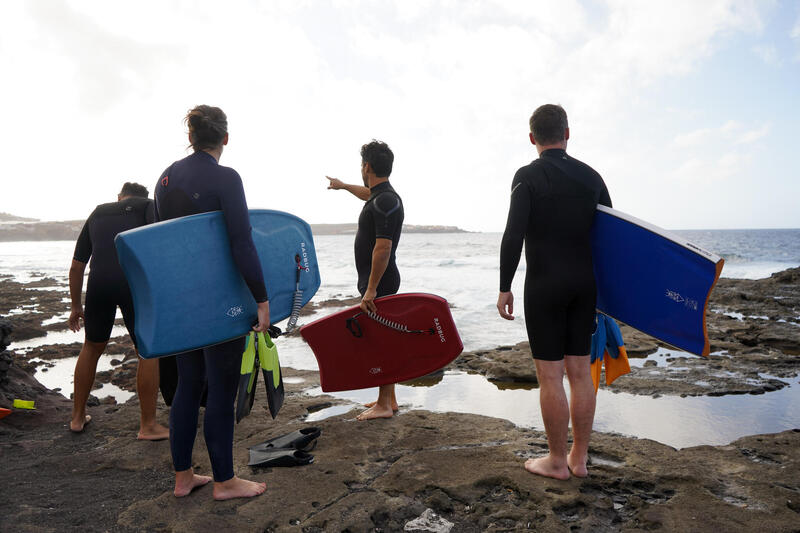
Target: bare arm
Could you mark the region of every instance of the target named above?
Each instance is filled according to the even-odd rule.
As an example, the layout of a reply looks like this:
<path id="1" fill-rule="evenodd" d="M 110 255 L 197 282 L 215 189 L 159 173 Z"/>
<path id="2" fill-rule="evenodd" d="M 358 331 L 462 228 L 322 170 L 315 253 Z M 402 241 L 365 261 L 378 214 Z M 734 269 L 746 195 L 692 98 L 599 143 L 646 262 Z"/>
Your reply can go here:
<path id="1" fill-rule="evenodd" d="M 374 303 L 376 295 L 377 287 L 388 265 L 391 254 L 392 242 L 390 239 L 382 238 L 377 238 L 373 250 L 370 274 L 367 288 L 362 299 L 360 306 L 363 311 L 377 312 L 377 308 Z"/>
<path id="2" fill-rule="evenodd" d="M 370 188 L 361 185 L 347 184 L 336 178 L 326 177 L 329 181 L 328 189 L 337 190 L 346 190 L 358 198 L 364 201 L 368 200 L 370 196 Z"/>
<path id="3" fill-rule="evenodd" d="M 83 318 L 83 310 L 81 302 L 81 298 L 84 274 L 87 264 L 73 259 L 69 271 L 69 286 L 71 301 L 71 313 L 68 322 L 70 329 L 76 332 L 80 330 L 80 323 L 79 319 Z"/>

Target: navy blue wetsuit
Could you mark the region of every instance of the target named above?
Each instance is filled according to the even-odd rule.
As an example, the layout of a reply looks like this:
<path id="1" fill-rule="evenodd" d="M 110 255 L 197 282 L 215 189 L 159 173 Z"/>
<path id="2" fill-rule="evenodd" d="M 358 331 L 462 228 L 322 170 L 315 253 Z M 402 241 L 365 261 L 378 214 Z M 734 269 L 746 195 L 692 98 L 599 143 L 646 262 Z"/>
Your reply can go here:
<path id="1" fill-rule="evenodd" d="M 589 166 L 569 156 L 561 148 L 543 151 L 539 159 L 518 170 L 512 183 L 511 200 L 507 224 L 501 245 L 500 278 L 500 292 L 509 291 L 519 260 L 524 239 L 527 265 L 524 296 L 526 327 L 534 359 L 559 360 L 566 355 L 584 355 L 589 353 L 594 324 L 596 297 L 596 288 L 593 270 L 590 234 L 597 203 L 612 207 L 608 191 L 600 175 Z"/>
<path id="2" fill-rule="evenodd" d="M 392 244 L 389 262 L 385 271 L 379 282 L 376 292 L 377 297 L 394 294 L 399 290 L 400 282 L 400 275 L 396 263 L 396 251 L 400 238 L 404 216 L 402 200 L 387 180 L 371 188 L 371 194 L 361 211 L 358 222 L 358 228 L 354 244 L 355 259 L 358 276 L 358 292 L 363 296 L 368 286 L 373 252 L 377 237 L 391 240 Z"/>
<path id="3" fill-rule="evenodd" d="M 204 434 L 211 461 L 214 481 L 230 480 L 234 475 L 232 453 L 234 418 L 234 403 L 237 391 L 242 354 L 245 344 L 245 336 L 225 343 L 176 355 L 178 381 L 170 412 L 170 443 L 175 471 L 184 471 L 192 466 L 192 450 L 196 434 L 200 402 L 207 385 L 207 396 L 204 420 Z M 215 158 L 203 151 L 199 151 L 169 166 L 160 177 L 155 190 L 156 220 L 163 220 L 220 209 L 224 216 L 235 263 L 257 302 L 268 301 L 259 259 L 252 239 L 250 222 L 241 178 L 235 170 L 219 165 Z M 186 309 L 186 313 L 191 314 L 192 309 Z"/>
<path id="4" fill-rule="evenodd" d="M 128 285 L 118 260 L 114 243 L 114 238 L 118 233 L 154 222 L 153 201 L 140 197 L 130 197 L 121 201 L 98 205 L 86 221 L 76 243 L 73 259 L 82 263 L 91 262 L 85 301 L 84 318 L 86 340 L 93 342 L 105 342 L 109 340 L 118 306 L 121 310 L 126 327 L 135 346 L 136 341 L 134 333 L 135 319 L 133 304 Z"/>

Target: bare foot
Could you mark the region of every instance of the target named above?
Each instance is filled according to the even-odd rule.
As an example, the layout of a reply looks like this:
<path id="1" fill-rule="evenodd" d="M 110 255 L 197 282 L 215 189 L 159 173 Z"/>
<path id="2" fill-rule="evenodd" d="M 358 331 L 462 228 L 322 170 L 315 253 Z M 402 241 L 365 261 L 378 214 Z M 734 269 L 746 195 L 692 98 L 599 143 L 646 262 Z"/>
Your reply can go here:
<path id="1" fill-rule="evenodd" d="M 197 488 L 205 485 L 212 481 L 212 478 L 208 476 L 203 476 L 194 474 L 192 469 L 180 472 L 176 472 L 176 479 L 174 491 L 174 495 L 177 497 L 185 497 Z"/>
<path id="2" fill-rule="evenodd" d="M 168 439 L 169 437 L 169 428 L 157 423 L 147 427 L 141 427 L 137 437 L 138 440 L 158 441 Z"/>
<path id="3" fill-rule="evenodd" d="M 392 410 L 396 412 L 399 411 L 399 407 L 396 401 L 392 401 Z M 374 407 L 377 403 L 377 401 L 374 401 L 363 404 L 364 406 L 369 408 Z"/>
<path id="4" fill-rule="evenodd" d="M 567 480 L 571 476 L 567 465 L 560 466 L 554 465 L 551 456 L 547 456 L 534 459 L 528 459 L 524 465 L 525 469 L 531 473 L 560 480 Z"/>
<path id="5" fill-rule="evenodd" d="M 574 459 L 572 454 L 570 454 L 567 459 L 568 467 L 571 473 L 575 476 L 581 478 L 588 477 L 587 461 L 587 457 L 580 458 L 576 456 Z"/>
<path id="6" fill-rule="evenodd" d="M 73 418 L 70 422 L 70 431 L 77 433 L 83 432 L 87 424 L 91 421 L 92 417 L 89 415 L 84 415 L 82 419 L 79 415 L 77 418 Z"/>
<path id="7" fill-rule="evenodd" d="M 391 418 L 393 415 L 393 409 L 376 404 L 364 411 L 357 416 L 357 420 L 362 421 L 380 418 Z"/>
<path id="8" fill-rule="evenodd" d="M 215 500 L 225 500 L 237 498 L 246 498 L 258 496 L 265 492 L 266 488 L 266 483 L 248 481 L 235 476 L 227 481 L 214 483 L 213 496 Z"/>

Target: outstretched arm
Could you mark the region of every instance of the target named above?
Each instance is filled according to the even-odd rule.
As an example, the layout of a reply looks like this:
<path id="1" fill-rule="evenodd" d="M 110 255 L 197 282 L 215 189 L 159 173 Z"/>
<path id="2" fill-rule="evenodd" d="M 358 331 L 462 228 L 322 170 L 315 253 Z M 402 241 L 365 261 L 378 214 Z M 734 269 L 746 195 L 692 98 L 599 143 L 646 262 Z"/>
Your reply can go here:
<path id="1" fill-rule="evenodd" d="M 363 201 L 367 201 L 370 196 L 370 188 L 361 185 L 347 184 L 336 178 L 326 177 L 329 181 L 328 189 L 337 190 L 346 190 Z"/>

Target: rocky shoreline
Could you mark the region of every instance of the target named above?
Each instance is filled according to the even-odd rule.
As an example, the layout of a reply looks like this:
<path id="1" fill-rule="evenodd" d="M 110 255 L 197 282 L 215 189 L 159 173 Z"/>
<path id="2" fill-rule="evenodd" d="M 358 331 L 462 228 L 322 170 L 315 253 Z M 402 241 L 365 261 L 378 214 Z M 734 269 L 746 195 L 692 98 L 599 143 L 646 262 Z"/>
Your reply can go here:
<path id="1" fill-rule="evenodd" d="M 625 325 L 621 328 L 632 367 L 630 374 L 620 377 L 609 388 L 601 381 L 601 386 L 615 392 L 626 392 L 639 395 L 718 396 L 733 394 L 761 394 L 783 388 L 796 381 L 800 371 L 800 267 L 778 273 L 764 280 L 721 279 L 713 291 L 707 316 L 707 322 L 712 354 L 706 358 L 692 356 L 679 351 Z M 515 345 L 463 353 L 451 366 L 456 369 L 482 374 L 492 381 L 537 384 L 527 341 Z M 646 359 L 643 365 L 636 367 L 636 359 Z M 660 357 L 651 357 L 659 352 Z"/>
<path id="2" fill-rule="evenodd" d="M 35 399 L 36 411 L 17 410 L 0 422 L 0 448 L 4 462 L 0 477 L 7 498 L 0 499 L 0 531 L 403 531 L 421 531 L 425 520 L 442 531 L 622 531 L 661 530 L 665 531 L 800 530 L 800 429 L 743 438 L 724 446 L 700 446 L 678 450 L 650 440 L 595 432 L 590 450 L 590 477 L 563 482 L 530 476 L 521 467 L 523 459 L 544 452 L 544 433 L 485 416 L 401 410 L 395 418 L 367 423 L 354 421 L 355 410 L 313 422 L 315 413 L 329 407 L 355 407 L 331 396 L 310 396 L 303 391 L 318 385 L 318 373 L 285 368 L 287 401 L 275 422 L 267 412 L 262 388 L 253 413 L 237 426 L 234 445 L 237 474 L 267 481 L 267 494 L 254 500 L 214 502 L 207 487 L 180 501 L 173 497 L 169 444 L 135 441 L 139 408 L 135 397 L 123 404 L 93 399 L 93 420 L 83 435 L 67 431 L 70 401 L 39 384 L 30 374 L 56 359 L 78 355 L 79 343 L 43 345 L 0 361 L 0 407 L 9 407 L 14 398 Z M 622 329 L 633 365 L 632 374 L 619 378 L 608 390 L 651 396 L 755 394 L 797 385 L 800 372 L 800 269 L 791 269 L 761 281 L 720 279 L 707 314 L 713 354 L 708 358 L 688 357 L 626 327 Z M 25 285 L 4 278 L 0 282 L 0 315 L 5 316 L 0 353 L 11 340 L 31 339 L 66 329 L 66 294 L 57 280 L 42 279 Z M 294 468 L 253 469 L 246 466 L 247 446 L 308 424 L 323 428 L 312 465 Z M 450 368 L 481 374 L 493 381 L 537 385 L 526 343 L 463 353 Z M 134 390 L 136 359 L 128 337 L 112 339 L 112 370 L 98 374 L 98 380 Z M 195 446 L 195 466 L 202 474 L 211 471 L 202 437 Z M 315 303 L 315 308 L 353 304 L 345 298 Z M 166 423 L 169 408 L 159 404 L 159 418 Z"/>

